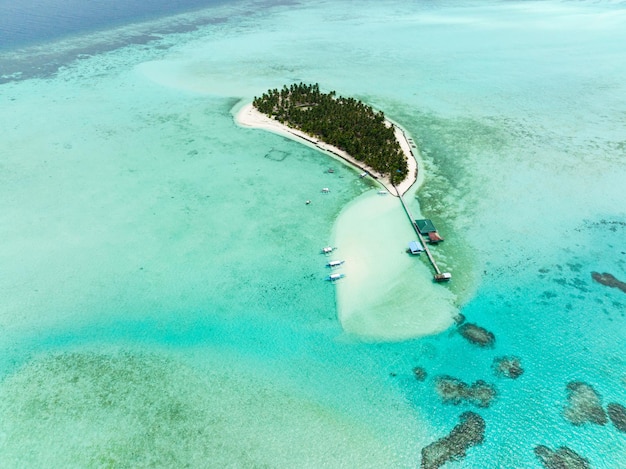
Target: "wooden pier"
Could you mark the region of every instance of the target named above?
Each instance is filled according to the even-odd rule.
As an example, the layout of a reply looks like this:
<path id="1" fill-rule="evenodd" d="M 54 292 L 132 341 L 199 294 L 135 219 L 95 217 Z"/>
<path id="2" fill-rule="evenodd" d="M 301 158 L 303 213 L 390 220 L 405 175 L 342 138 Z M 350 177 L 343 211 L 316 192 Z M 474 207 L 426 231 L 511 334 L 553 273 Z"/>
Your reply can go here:
<path id="1" fill-rule="evenodd" d="M 404 201 L 402 196 L 399 193 L 398 195 L 405 212 L 407 215 L 413 228 L 417 235 L 419 240 L 423 247 L 434 269 L 435 273 L 434 280 L 438 282 L 450 280 L 451 276 L 449 273 L 442 273 L 438 266 L 429 249 L 415 221 L 415 219 L 410 212 Z"/>

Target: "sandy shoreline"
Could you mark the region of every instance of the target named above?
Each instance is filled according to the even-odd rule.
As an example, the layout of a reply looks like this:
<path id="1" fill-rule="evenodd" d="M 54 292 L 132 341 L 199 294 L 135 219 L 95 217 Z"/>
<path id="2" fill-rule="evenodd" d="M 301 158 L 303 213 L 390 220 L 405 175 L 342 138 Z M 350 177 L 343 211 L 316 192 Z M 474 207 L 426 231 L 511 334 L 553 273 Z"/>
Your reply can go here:
<path id="1" fill-rule="evenodd" d="M 407 178 L 394 188 L 388 177 L 383 177 L 377 172 L 363 163 L 356 160 L 346 152 L 297 130 L 289 127 L 261 113 L 250 103 L 243 106 L 235 115 L 236 122 L 241 126 L 264 129 L 299 141 L 331 154 L 358 169 L 366 172 L 384 186 L 387 191 L 394 196 L 403 195 L 410 189 L 417 180 L 418 170 L 418 165 L 407 136 L 403 129 L 388 120 L 388 124 L 394 126 L 396 137 L 402 150 L 407 157 L 408 171 Z"/>

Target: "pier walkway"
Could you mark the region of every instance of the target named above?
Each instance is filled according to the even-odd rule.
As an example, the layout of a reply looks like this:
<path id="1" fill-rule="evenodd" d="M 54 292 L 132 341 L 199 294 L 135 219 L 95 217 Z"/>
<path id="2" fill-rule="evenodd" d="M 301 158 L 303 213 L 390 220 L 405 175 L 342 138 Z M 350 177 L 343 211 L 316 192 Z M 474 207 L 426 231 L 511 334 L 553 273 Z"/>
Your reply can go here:
<path id="1" fill-rule="evenodd" d="M 435 281 L 445 281 L 450 279 L 450 273 L 442 273 L 438 266 L 429 249 L 415 221 L 415 219 L 410 212 L 404 201 L 402 196 L 398 195 L 405 212 L 407 215 L 413 228 L 429 259 L 429 260 L 433 267 L 435 272 L 435 276 L 434 277 Z"/>

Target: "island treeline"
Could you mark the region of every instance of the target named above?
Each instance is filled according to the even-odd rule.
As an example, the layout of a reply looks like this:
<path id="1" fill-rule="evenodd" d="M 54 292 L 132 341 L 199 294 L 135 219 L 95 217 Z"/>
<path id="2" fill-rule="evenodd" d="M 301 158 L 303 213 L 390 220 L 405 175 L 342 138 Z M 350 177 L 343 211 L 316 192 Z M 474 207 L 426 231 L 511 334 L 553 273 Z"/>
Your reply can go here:
<path id="1" fill-rule="evenodd" d="M 261 112 L 288 126 L 298 129 L 338 148 L 345 151 L 357 160 L 364 163 L 383 175 L 388 175 L 393 185 L 403 181 L 408 173 L 407 161 L 394 134 L 394 128 L 386 125 L 383 111 L 377 112 L 362 102 L 353 98 L 337 97 L 335 92 L 325 93 L 320 92 L 318 83 L 311 85 L 300 83 L 284 86 L 281 90 L 275 89 L 269 90 L 261 96 L 254 98 L 253 105 Z"/>

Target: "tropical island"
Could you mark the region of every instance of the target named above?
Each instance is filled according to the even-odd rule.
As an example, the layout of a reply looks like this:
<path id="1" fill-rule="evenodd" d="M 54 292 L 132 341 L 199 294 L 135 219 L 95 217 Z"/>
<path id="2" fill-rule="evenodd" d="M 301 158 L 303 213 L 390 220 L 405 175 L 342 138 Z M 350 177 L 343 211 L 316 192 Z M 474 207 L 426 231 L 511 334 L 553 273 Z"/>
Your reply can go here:
<path id="1" fill-rule="evenodd" d="M 269 90 L 261 96 L 254 98 L 253 105 L 261 112 L 283 124 L 302 131 L 346 152 L 358 161 L 365 163 L 382 175 L 387 175 L 394 186 L 406 178 L 408 171 L 407 160 L 395 135 L 394 127 L 388 124 L 382 111 L 377 112 L 371 107 L 356 99 L 337 96 L 334 91 L 327 93 L 320 92 L 319 84 L 309 85 L 300 83 L 284 86 L 281 90 L 275 89 Z"/>
<path id="2" fill-rule="evenodd" d="M 318 84 L 310 85 L 301 83 L 284 86 L 282 90 L 271 89 L 238 111 L 236 119 L 239 124 L 268 130 L 297 139 L 340 158 L 376 179 L 393 195 L 400 195 L 405 193 L 417 179 L 417 162 L 412 150 L 412 145 L 402 129 L 385 118 L 384 113 L 373 108 L 354 98 L 337 97 L 336 92 L 325 93 L 321 92 Z"/>

